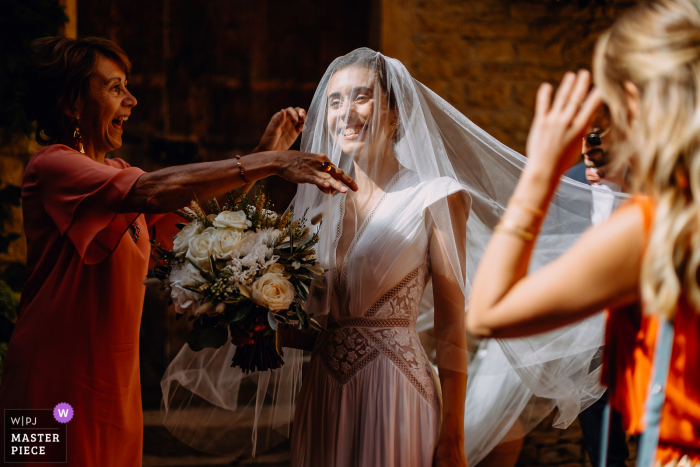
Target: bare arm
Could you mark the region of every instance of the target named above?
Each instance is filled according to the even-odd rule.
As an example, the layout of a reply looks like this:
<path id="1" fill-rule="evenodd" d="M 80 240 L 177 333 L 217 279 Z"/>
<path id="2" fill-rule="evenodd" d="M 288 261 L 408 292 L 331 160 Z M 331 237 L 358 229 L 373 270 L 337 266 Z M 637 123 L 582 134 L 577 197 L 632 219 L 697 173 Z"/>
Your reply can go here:
<path id="1" fill-rule="evenodd" d="M 160 213 L 169 212 L 188 205 L 195 195 L 202 200 L 239 188 L 245 183 L 239 171 L 237 158 L 224 161 L 201 163 L 167 168 L 142 175 L 134 185 L 129 193 L 122 209 L 123 212 Z M 323 192 L 330 193 L 337 191 L 347 192 L 346 186 L 356 191 L 357 185 L 348 175 L 335 167 L 328 173 L 321 170 L 321 163 L 330 161 L 325 155 L 305 153 L 294 151 L 270 151 L 247 155 L 239 160 L 244 168 L 247 179 L 251 182 L 276 174 L 296 183 L 311 183 L 317 185 Z"/>
<path id="2" fill-rule="evenodd" d="M 564 255 L 532 275 L 527 274 L 534 241 L 528 241 L 511 232 L 496 232 L 487 247 L 474 281 L 467 320 L 469 332 L 479 336 L 515 337 L 550 330 L 583 318 L 607 306 L 629 302 L 636 297 L 642 249 L 642 220 L 640 210 L 631 205 L 614 214 L 606 223 L 588 232 Z M 538 210 L 546 210 L 553 196 L 561 176 L 572 159 L 578 155 L 579 138 L 600 102 L 599 96 L 595 90 L 583 103 L 590 79 L 588 72 L 579 72 L 578 76 L 569 73 L 563 80 L 554 101 L 550 106 L 551 86 L 543 85 L 538 93 L 536 113 L 528 140 L 529 161 L 509 205 L 503 220 L 518 228 L 538 234 L 544 217 L 534 214 Z"/>
<path id="3" fill-rule="evenodd" d="M 442 390 L 442 424 L 435 461 L 435 466 L 467 466 L 464 450 L 464 411 L 466 395 L 467 373 L 467 347 L 465 317 L 466 301 L 458 278 L 448 258 L 441 232 L 433 226 L 430 244 L 430 253 L 435 311 L 434 326 L 438 369 Z M 468 208 L 464 204 L 460 193 L 455 193 L 447 199 L 453 226 L 451 234 L 457 242 L 457 253 L 460 259 L 465 257 L 466 224 Z M 465 273 L 463 264 L 461 274 L 463 278 Z"/>

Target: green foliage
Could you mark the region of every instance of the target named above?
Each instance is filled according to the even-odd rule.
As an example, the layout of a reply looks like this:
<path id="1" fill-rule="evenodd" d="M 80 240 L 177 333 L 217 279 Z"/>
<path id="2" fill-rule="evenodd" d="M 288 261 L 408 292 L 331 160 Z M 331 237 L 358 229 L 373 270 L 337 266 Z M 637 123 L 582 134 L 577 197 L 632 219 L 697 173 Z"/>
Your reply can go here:
<path id="1" fill-rule="evenodd" d="M 29 44 L 32 40 L 43 37 L 57 35 L 60 26 L 68 20 L 58 0 L 0 0 L 0 131 L 3 139 L 8 140 L 14 135 L 20 133 L 31 135 L 32 125 L 24 113 L 16 104 L 16 95 L 21 89 L 24 72 L 31 58 Z"/>
<path id="2" fill-rule="evenodd" d="M 10 243 L 17 239 L 21 235 L 14 233 L 8 233 L 5 228 L 5 222 L 10 219 L 12 214 L 9 206 L 20 206 L 20 202 L 21 198 L 20 193 L 20 188 L 14 185 L 6 185 L 4 188 L 0 189 L 0 253 L 7 253 Z"/>
<path id="3" fill-rule="evenodd" d="M 4 317 L 12 323 L 16 322 L 19 303 L 19 294 L 15 293 L 5 282 L 0 280 L 0 317 Z"/>

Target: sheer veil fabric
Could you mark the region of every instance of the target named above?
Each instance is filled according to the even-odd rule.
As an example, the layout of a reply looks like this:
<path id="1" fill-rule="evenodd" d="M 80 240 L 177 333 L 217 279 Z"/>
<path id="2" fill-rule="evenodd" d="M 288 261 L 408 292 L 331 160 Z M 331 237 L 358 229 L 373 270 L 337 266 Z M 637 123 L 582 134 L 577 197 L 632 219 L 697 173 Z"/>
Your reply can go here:
<path id="1" fill-rule="evenodd" d="M 464 296 L 468 296 L 475 270 L 494 228 L 503 213 L 524 166 L 525 158 L 488 135 L 436 94 L 411 77 L 402 63 L 365 48 L 336 59 L 322 78 L 309 109 L 302 140 L 302 151 L 326 154 L 334 165 L 354 176 L 360 188 L 357 193 L 327 195 L 311 185 L 300 185 L 293 203 L 294 216 L 321 221 L 317 259 L 327 272 L 313 287 L 306 308 L 318 318 L 332 317 L 339 298 L 330 291 L 344 273 L 361 274 L 363 264 L 371 269 L 375 263 L 401 267 L 402 258 L 388 258 L 401 242 L 415 237 L 417 226 L 404 214 L 407 200 L 390 195 L 395 186 L 424 187 L 415 198 L 425 222 L 418 229 L 439 234 L 446 261 Z M 470 362 L 465 421 L 465 448 L 470 466 L 479 462 L 497 443 L 522 436 L 557 406 L 559 411 L 555 424 L 565 428 L 580 412 L 602 395 L 598 371 L 591 363 L 603 342 L 604 322 L 600 315 L 564 329 L 523 339 L 484 340 Z M 194 353 L 185 345 L 171 363 L 162 380 L 164 425 L 178 438 L 200 450 L 220 454 L 255 455 L 288 438 L 301 383 L 302 351 L 285 348 L 285 365 L 277 371 L 245 375 L 229 366 L 235 347 L 230 343 L 221 348 Z M 535 250 L 532 267 L 539 268 L 565 251 L 590 224 L 593 188 L 565 178 L 554 200 Z M 382 209 L 396 212 L 382 248 L 369 255 L 352 255 L 358 238 L 371 222 L 377 204 L 384 202 Z M 354 276 L 342 292 L 351 303 L 374 303 L 382 289 L 376 285 L 391 278 L 376 275 L 376 266 L 370 281 Z M 425 288 L 417 330 L 429 330 L 435 313 L 431 288 Z M 457 216 L 448 199 L 459 191 L 469 216 Z M 345 196 L 341 213 L 338 200 Z M 617 205 L 625 195 L 615 195 Z"/>

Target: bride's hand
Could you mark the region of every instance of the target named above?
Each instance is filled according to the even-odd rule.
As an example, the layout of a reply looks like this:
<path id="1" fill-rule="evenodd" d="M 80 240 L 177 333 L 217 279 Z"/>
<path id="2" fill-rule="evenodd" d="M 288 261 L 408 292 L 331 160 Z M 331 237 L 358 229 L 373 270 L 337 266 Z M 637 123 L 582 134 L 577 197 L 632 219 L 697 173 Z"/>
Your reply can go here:
<path id="1" fill-rule="evenodd" d="M 581 138 L 589 122 L 602 102 L 599 92 L 595 89 L 589 94 L 590 80 L 590 73 L 584 69 L 575 74 L 569 71 L 565 74 L 552 102 L 552 86 L 546 82 L 541 85 L 537 94 L 535 116 L 528 137 L 526 149 L 528 164 L 533 170 L 551 172 L 554 178 L 558 179 L 580 156 L 581 148 Z"/>
<path id="2" fill-rule="evenodd" d="M 306 111 L 300 107 L 295 108 L 289 107 L 278 112 L 273 115 L 255 151 L 252 152 L 275 151 L 281 151 L 289 149 L 296 140 L 303 129 L 306 118 Z"/>
<path id="3" fill-rule="evenodd" d="M 467 461 L 465 453 L 463 440 L 447 438 L 441 437 L 436 448 L 433 465 L 435 467 L 467 467 Z"/>

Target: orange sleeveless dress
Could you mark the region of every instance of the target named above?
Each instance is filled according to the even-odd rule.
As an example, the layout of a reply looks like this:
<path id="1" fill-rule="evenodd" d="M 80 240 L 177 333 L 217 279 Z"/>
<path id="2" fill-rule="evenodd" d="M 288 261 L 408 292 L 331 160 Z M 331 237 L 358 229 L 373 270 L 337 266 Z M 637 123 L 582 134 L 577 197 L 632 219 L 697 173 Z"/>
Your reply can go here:
<path id="1" fill-rule="evenodd" d="M 5 358 L 0 389 L 0 413 L 5 409 L 52 409 L 60 402 L 70 403 L 75 414 L 67 426 L 67 466 L 110 467 L 140 466 L 142 462 L 143 427 L 139 367 L 139 332 L 145 289 L 142 283 L 147 273 L 149 258 L 149 225 L 163 217 L 119 213 L 130 188 L 144 172 L 119 159 L 106 160 L 101 164 L 64 145 L 52 145 L 41 150 L 32 157 L 25 171 L 22 186 L 22 204 L 27 245 L 27 281 L 22 293 L 19 317 Z M 140 228 L 140 238 L 136 243 L 127 230 L 134 221 Z"/>
<path id="2" fill-rule="evenodd" d="M 644 430 L 645 403 L 651 378 L 658 323 L 657 317 L 643 314 L 639 303 L 608 311 L 603 376 L 603 383 L 608 385 L 611 405 L 621 413 L 625 430 L 630 434 L 641 434 Z M 665 401 L 662 409 L 657 461 L 663 465 L 687 455 L 692 465 L 700 461 L 700 372 L 696 365 L 700 364 L 700 315 L 681 297 L 674 323 L 675 333 Z M 632 201 L 644 212 L 645 236 L 649 231 L 653 221 L 654 205 L 650 198 L 636 196 Z"/>

